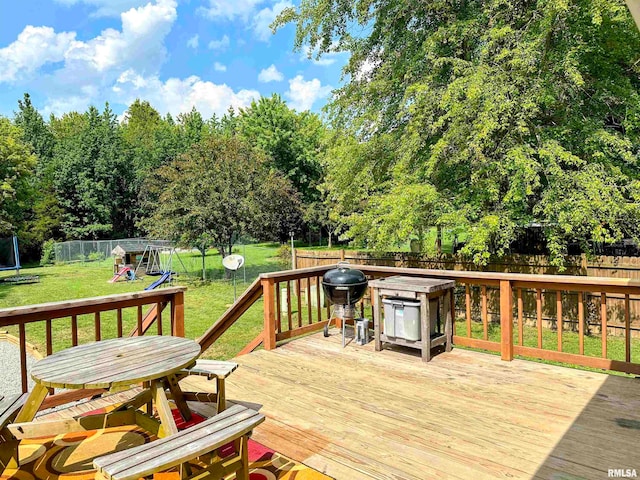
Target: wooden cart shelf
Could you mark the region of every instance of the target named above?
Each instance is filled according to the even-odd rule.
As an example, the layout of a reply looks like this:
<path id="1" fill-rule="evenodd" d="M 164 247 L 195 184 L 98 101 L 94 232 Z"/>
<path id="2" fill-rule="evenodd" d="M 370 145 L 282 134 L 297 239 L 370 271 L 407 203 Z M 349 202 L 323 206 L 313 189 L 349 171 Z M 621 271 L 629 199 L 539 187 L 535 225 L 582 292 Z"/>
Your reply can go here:
<path id="1" fill-rule="evenodd" d="M 454 281 L 438 279 L 395 276 L 372 281 L 369 284 L 372 289 L 372 296 L 374 307 L 374 325 L 375 347 L 376 351 L 382 350 L 384 342 L 407 347 L 420 349 L 423 361 L 427 362 L 431 361 L 431 348 L 443 345 L 448 353 L 452 348 L 453 328 L 452 321 Z M 421 339 L 414 341 L 399 337 L 393 337 L 385 334 L 383 326 L 382 301 L 383 297 L 396 297 L 420 301 L 420 323 Z M 440 318 L 444 318 L 444 332 L 431 333 L 431 302 L 434 298 L 437 302 L 437 323 L 440 328 Z"/>

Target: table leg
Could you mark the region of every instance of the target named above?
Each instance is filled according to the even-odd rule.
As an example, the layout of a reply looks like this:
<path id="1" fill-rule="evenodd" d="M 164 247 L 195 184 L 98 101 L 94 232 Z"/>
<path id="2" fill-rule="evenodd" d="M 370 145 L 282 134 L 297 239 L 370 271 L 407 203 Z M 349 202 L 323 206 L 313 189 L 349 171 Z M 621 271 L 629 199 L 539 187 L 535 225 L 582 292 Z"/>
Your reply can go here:
<path id="1" fill-rule="evenodd" d="M 453 293 L 453 289 L 448 289 L 444 300 L 445 320 L 446 352 L 450 352 L 452 349 L 453 325 L 452 299 Z"/>
<path id="2" fill-rule="evenodd" d="M 431 361 L 431 336 L 430 332 L 431 328 L 430 303 L 426 293 L 420 293 L 420 299 L 421 307 L 420 311 L 421 315 L 421 319 L 422 355 L 422 361 L 427 362 Z"/>
<path id="3" fill-rule="evenodd" d="M 163 380 L 153 380 L 151 383 L 151 391 L 161 423 L 163 435 L 158 436 L 169 436 L 178 433 L 177 427 L 172 415 L 170 406 L 164 390 Z"/>
<path id="4" fill-rule="evenodd" d="M 225 378 L 216 378 L 217 398 L 217 414 L 221 412 L 226 409 L 226 399 L 225 382 Z"/>
<path id="5" fill-rule="evenodd" d="M 36 384 L 34 388 L 30 393 L 24 405 L 16 417 L 13 423 L 32 422 L 49 392 L 48 387 L 45 387 L 40 384 Z"/>
<path id="6" fill-rule="evenodd" d="M 192 416 L 189 408 L 183 396 L 183 394 L 179 386 L 178 381 L 175 375 L 171 375 L 166 378 L 166 382 L 169 389 L 171 393 L 172 397 L 182 417 L 185 421 L 189 421 Z"/>

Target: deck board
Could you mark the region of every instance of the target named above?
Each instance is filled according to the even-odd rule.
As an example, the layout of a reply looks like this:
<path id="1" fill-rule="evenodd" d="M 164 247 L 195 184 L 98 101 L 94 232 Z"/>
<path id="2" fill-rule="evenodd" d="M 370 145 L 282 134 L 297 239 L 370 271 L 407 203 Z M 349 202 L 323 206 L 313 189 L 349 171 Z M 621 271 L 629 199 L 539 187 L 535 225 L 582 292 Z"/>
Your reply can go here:
<path id="1" fill-rule="evenodd" d="M 227 381 L 227 398 L 259 403 L 268 420 L 254 432 L 254 439 L 338 479 L 406 479 L 575 478 L 606 479 L 608 468 L 640 468 L 640 450 L 635 446 L 640 436 L 640 380 L 519 360 L 504 363 L 497 356 L 457 349 L 450 353 L 437 355 L 429 364 L 424 364 L 415 352 L 398 348 L 375 353 L 371 345 L 341 347 L 339 334 L 335 330 L 329 339 L 317 334 L 295 340 L 273 351 L 258 351 L 236 359 L 241 366 Z"/>
<path id="2" fill-rule="evenodd" d="M 429 364 L 422 363 L 418 352 L 399 347 L 375 353 L 372 344 L 362 347 L 350 344 L 343 351 L 337 329 L 327 338 L 317 334 L 294 340 L 272 351 L 259 350 L 236 359 L 240 366 L 226 381 L 228 402 L 255 403 L 268 419 L 254 431 L 253 439 L 337 479 L 355 480 L 468 479 L 606 479 L 608 468 L 634 468 L 640 472 L 640 380 L 520 360 L 504 363 L 498 356 L 458 349 L 435 356 Z M 180 381 L 184 389 L 213 391 L 216 384 L 203 377 L 191 376 Z M 205 414 L 213 409 L 202 404 L 197 410 Z M 72 407 L 71 412 L 95 407 Z"/>

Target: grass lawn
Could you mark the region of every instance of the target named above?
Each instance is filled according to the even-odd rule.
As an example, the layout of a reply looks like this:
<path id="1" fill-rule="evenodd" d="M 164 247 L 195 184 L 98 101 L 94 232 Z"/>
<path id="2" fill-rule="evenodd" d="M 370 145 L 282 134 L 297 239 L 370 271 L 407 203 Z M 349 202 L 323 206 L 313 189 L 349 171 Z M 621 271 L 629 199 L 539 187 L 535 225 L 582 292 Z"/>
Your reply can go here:
<path id="1" fill-rule="evenodd" d="M 140 291 L 158 277 L 148 277 L 138 281 L 129 282 L 107 283 L 112 275 L 111 259 L 101 262 L 83 263 L 24 269 L 25 274 L 40 275 L 40 283 L 22 285 L 0 284 L 0 308 L 136 291 Z M 195 279 L 201 275 L 201 259 L 198 253 L 181 253 L 181 258 L 191 277 L 182 275 L 177 283 L 188 287 L 185 298 L 185 336 L 196 339 L 217 320 L 233 301 L 233 283 L 224 279 L 224 271 L 219 254 L 212 250 L 206 256 L 207 277 L 215 279 L 207 284 Z M 205 353 L 205 358 L 230 359 L 260 332 L 263 326 L 263 305 L 261 299 Z M 237 286 L 238 296 L 262 272 L 274 271 L 289 268 L 277 259 L 278 244 L 259 244 L 236 247 L 235 251 L 246 257 L 246 272 L 238 271 Z M 69 318 L 53 320 L 54 352 L 71 346 Z M 41 351 L 45 352 L 45 334 L 43 321 L 26 325 L 27 340 Z M 93 315 L 78 317 L 80 343 L 94 340 L 94 322 Z M 624 338 L 609 335 L 608 340 L 608 358 L 623 361 L 625 354 Z M 116 337 L 115 312 L 105 312 L 101 318 L 102 339 Z M 597 357 L 601 356 L 601 339 L 599 335 L 585 336 L 585 354 Z M 563 352 L 578 353 L 578 333 L 566 330 L 563 334 Z M 550 329 L 543 329 L 543 347 L 550 350 L 556 350 L 557 332 Z M 123 313 L 125 335 L 136 326 L 136 309 L 125 309 Z M 535 327 L 525 326 L 524 333 L 525 345 L 535 347 L 537 343 L 537 331 Z M 632 361 L 640 364 L 640 339 L 632 339 Z M 489 323 L 489 340 L 500 342 L 500 325 Z M 482 323 L 472 322 L 472 338 L 482 338 Z M 464 319 L 456 319 L 456 332 L 463 337 L 467 334 Z M 294 296 L 292 300 L 292 322 L 294 326 L 298 323 L 297 302 Z M 300 316 L 301 323 L 306 325 L 308 310 L 304 299 Z M 283 331 L 288 328 L 287 314 L 282 314 Z M 9 327 L 10 333 L 17 334 L 17 327 Z M 517 343 L 517 329 L 514 327 L 514 343 Z M 4 272 L 0 276 L 9 276 L 14 272 Z M 317 322 L 315 307 L 312 315 Z M 168 329 L 168 321 L 162 323 Z M 156 332 L 153 327 L 149 333 Z"/>
<path id="2" fill-rule="evenodd" d="M 110 259 L 102 262 L 81 263 L 24 269 L 23 274 L 40 275 L 40 283 L 20 285 L 0 284 L 0 308 L 136 291 L 141 291 L 158 277 L 147 277 L 141 280 L 129 282 L 107 283 L 112 276 L 112 263 Z M 185 296 L 185 324 L 186 336 L 195 339 L 217 320 L 233 301 L 233 283 L 225 279 L 220 255 L 212 249 L 206 256 L 207 277 L 215 279 L 208 283 L 187 279 L 183 274 L 175 284 L 188 286 Z M 206 352 L 206 357 L 223 359 L 232 357 L 261 331 L 263 323 L 262 302 L 256 304 Z M 283 269 L 277 257 L 278 244 L 258 244 L 236 247 L 234 252 L 244 255 L 246 260 L 246 283 L 244 283 L 244 272 L 240 270 L 237 276 L 237 291 L 239 296 L 260 273 Z M 53 320 L 54 342 L 54 352 L 70 346 L 70 318 Z M 26 325 L 27 340 L 41 351 L 45 352 L 45 334 L 43 321 Z M 78 317 L 79 327 L 79 343 L 94 340 L 94 324 L 93 315 Z M 188 271 L 196 278 L 201 275 L 201 258 L 199 254 L 181 253 L 180 256 Z M 102 339 L 116 337 L 115 312 L 105 312 L 101 318 Z M 136 324 L 135 309 L 127 309 L 123 311 L 124 329 L 126 335 Z M 17 334 L 17 327 L 10 327 L 10 333 Z M 15 272 L 3 272 L 2 276 L 9 276 Z M 180 267 L 174 263 L 174 270 L 180 272 Z M 168 322 L 164 321 L 163 326 L 168 329 Z"/>

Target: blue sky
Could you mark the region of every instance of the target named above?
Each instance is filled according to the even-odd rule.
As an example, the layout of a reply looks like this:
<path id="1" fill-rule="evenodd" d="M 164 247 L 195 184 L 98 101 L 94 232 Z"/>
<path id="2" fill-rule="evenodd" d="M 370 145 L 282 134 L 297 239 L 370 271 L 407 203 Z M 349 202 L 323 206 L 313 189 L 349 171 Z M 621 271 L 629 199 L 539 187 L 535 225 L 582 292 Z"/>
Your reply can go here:
<path id="1" fill-rule="evenodd" d="M 194 106 L 206 116 L 224 113 L 229 106 L 246 107 L 253 99 L 278 93 L 295 109 L 319 111 L 330 95 L 331 90 L 339 86 L 341 68 L 347 60 L 346 54 L 331 54 L 319 60 L 308 59 L 305 52 L 293 52 L 294 27 L 289 25 L 272 35 L 268 26 L 282 9 L 296 4 L 299 0 L 20 0 L 0 0 L 0 115 L 11 116 L 24 92 L 30 93 L 36 106 L 46 115 L 53 113 L 57 115 L 74 110 L 83 111 L 91 104 L 102 107 L 107 100 L 119 115 L 137 98 L 148 100 L 162 113 L 178 114 Z"/>

